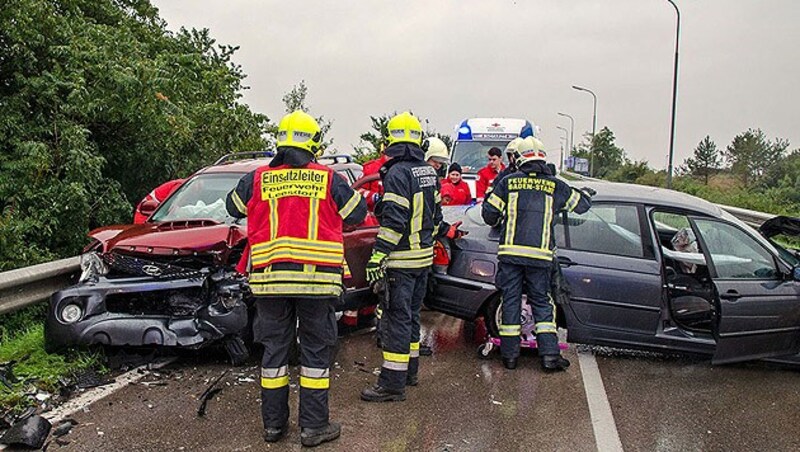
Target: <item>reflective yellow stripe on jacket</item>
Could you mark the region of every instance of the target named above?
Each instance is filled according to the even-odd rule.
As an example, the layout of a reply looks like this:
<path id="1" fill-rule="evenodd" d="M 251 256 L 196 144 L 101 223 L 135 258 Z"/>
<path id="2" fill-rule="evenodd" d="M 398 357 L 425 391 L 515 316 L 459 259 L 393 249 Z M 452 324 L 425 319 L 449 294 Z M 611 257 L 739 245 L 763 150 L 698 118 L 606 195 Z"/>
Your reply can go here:
<path id="1" fill-rule="evenodd" d="M 254 266 L 268 264 L 275 260 L 283 258 L 289 258 L 312 261 L 339 266 L 342 262 L 344 255 L 343 244 L 336 242 L 330 242 L 289 237 L 282 237 L 274 240 L 253 245 L 251 249 L 251 259 Z"/>
<path id="2" fill-rule="evenodd" d="M 433 263 L 433 247 L 419 249 L 409 250 L 392 251 L 389 255 L 386 261 L 387 268 L 393 268 L 412 269 L 430 267 Z"/>

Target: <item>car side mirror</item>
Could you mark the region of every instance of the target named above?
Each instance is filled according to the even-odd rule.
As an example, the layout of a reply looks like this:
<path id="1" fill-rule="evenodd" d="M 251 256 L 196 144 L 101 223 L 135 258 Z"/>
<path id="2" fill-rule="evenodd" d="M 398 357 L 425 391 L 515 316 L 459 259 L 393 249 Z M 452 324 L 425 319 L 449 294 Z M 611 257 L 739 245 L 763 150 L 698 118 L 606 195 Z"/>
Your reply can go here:
<path id="1" fill-rule="evenodd" d="M 793 280 L 798 281 L 800 281 L 800 266 L 795 266 L 792 271 L 792 276 Z"/>
<path id="2" fill-rule="evenodd" d="M 148 199 L 140 204 L 139 209 L 140 213 L 144 216 L 149 218 L 157 208 L 160 204 L 159 202 L 153 199 Z"/>

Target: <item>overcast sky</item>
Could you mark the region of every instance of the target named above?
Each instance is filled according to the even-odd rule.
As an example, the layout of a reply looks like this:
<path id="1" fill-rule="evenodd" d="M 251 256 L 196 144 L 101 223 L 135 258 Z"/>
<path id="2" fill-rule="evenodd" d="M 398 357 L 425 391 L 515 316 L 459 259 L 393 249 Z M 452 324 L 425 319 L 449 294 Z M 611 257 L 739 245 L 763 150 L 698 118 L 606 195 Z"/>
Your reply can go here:
<path id="1" fill-rule="evenodd" d="M 591 130 L 592 96 L 569 88 L 574 84 L 591 88 L 598 96 L 598 129 L 609 126 L 631 159 L 647 159 L 653 167 L 665 168 L 668 151 L 676 12 L 666 0 L 516 0 L 381 1 L 153 0 L 171 29 L 185 27 L 208 28 L 219 43 L 242 46 L 235 58 L 247 75 L 244 101 L 276 122 L 283 113 L 282 95 L 302 79 L 308 84 L 310 113 L 334 119 L 332 134 L 335 148 L 347 153 L 370 126 L 369 116 L 409 109 L 430 120 L 431 128 L 452 134 L 455 125 L 468 116 L 525 117 L 541 127 L 541 136 L 552 155 L 560 148 L 558 124 L 569 128 L 569 120 L 556 114 L 563 111 L 575 117 L 575 138 Z M 759 126 L 769 137 L 789 138 L 792 150 L 800 146 L 800 49 L 800 0 L 676 0 L 682 12 L 675 165 L 680 164 L 707 133 L 723 149 L 737 133 Z"/>

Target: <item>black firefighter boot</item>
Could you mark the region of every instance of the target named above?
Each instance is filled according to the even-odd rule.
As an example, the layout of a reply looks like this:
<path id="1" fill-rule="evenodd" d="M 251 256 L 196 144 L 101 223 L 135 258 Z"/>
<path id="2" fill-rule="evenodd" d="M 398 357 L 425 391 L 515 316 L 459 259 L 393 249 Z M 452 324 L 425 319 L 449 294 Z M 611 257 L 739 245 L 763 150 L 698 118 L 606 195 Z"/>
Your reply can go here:
<path id="1" fill-rule="evenodd" d="M 542 369 L 546 372 L 553 372 L 564 371 L 570 366 L 570 362 L 559 354 L 557 355 L 543 355 L 541 358 L 541 365 Z"/>
<path id="2" fill-rule="evenodd" d="M 503 357 L 502 360 L 503 364 L 506 369 L 512 370 L 516 369 L 518 361 L 518 358 L 507 358 Z"/>
<path id="3" fill-rule="evenodd" d="M 377 384 L 368 387 L 361 391 L 361 399 L 365 401 L 372 402 L 402 401 L 406 400 L 406 395 L 404 390 L 392 390 L 381 386 Z"/>
<path id="4" fill-rule="evenodd" d="M 288 426 L 278 427 L 269 427 L 264 429 L 264 440 L 271 443 L 276 442 L 283 438 L 287 434 L 288 430 Z"/>
<path id="5" fill-rule="evenodd" d="M 331 422 L 327 426 L 319 428 L 301 428 L 301 445 L 307 447 L 315 447 L 325 442 L 331 441 L 336 439 L 340 436 L 341 430 L 340 424 Z"/>

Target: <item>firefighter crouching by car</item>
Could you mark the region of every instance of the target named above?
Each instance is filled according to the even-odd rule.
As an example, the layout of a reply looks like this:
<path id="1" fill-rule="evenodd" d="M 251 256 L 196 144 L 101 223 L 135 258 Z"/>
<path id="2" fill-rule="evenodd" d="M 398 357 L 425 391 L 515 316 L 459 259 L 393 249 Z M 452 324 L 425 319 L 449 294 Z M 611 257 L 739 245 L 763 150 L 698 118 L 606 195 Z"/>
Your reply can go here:
<path id="1" fill-rule="evenodd" d="M 501 354 L 504 366 L 509 369 L 515 369 L 519 355 L 521 322 L 521 299 L 523 291 L 527 294 L 527 302 L 531 304 L 535 325 L 535 332 L 542 369 L 546 371 L 566 370 L 570 362 L 561 356 L 559 350 L 555 317 L 556 307 L 548 293 L 550 289 L 554 254 L 553 221 L 561 211 L 584 213 L 591 207 L 590 196 L 551 175 L 546 165 L 546 155 L 541 143 L 529 136 L 519 143 L 516 154 L 518 171 L 501 180 L 482 205 L 482 217 L 487 224 L 494 226 L 502 222 L 501 239 L 498 251 L 499 268 L 495 283 L 502 292 Z"/>
<path id="2" fill-rule="evenodd" d="M 299 321 L 300 357 L 300 386 L 299 421 L 301 442 L 304 446 L 313 446 L 338 438 L 341 425 L 329 421 L 328 395 L 331 354 L 337 338 L 334 304 L 342 294 L 342 266 L 344 258 L 342 224 L 359 224 L 366 216 L 366 205 L 362 197 L 348 186 L 345 180 L 328 167 L 315 163 L 321 141 L 320 127 L 314 118 L 300 110 L 285 116 L 279 123 L 277 154 L 270 163 L 243 177 L 227 198 L 226 208 L 235 217 L 248 217 L 248 240 L 250 247 L 250 264 L 249 283 L 256 300 L 257 315 L 254 321 L 255 339 L 265 345 L 261 373 L 262 414 L 267 442 L 276 442 L 286 435 L 288 428 L 289 396 L 288 354 Z"/>
<path id="3" fill-rule="evenodd" d="M 389 120 L 387 133 L 389 145 L 385 152 L 390 159 L 381 169 L 384 192 L 383 198 L 377 210 L 380 227 L 372 255 L 366 267 L 368 281 L 373 284 L 385 278 L 386 294 L 381 300 L 383 313 L 380 327 L 383 361 L 378 383 L 361 391 L 361 399 L 367 401 L 405 401 L 405 385 L 416 386 L 419 361 L 419 319 L 421 304 L 426 291 L 428 274 L 433 261 L 433 241 L 442 218 L 439 193 L 439 179 L 434 169 L 424 161 L 424 154 L 421 148 L 422 129 L 418 119 L 406 111 Z"/>

